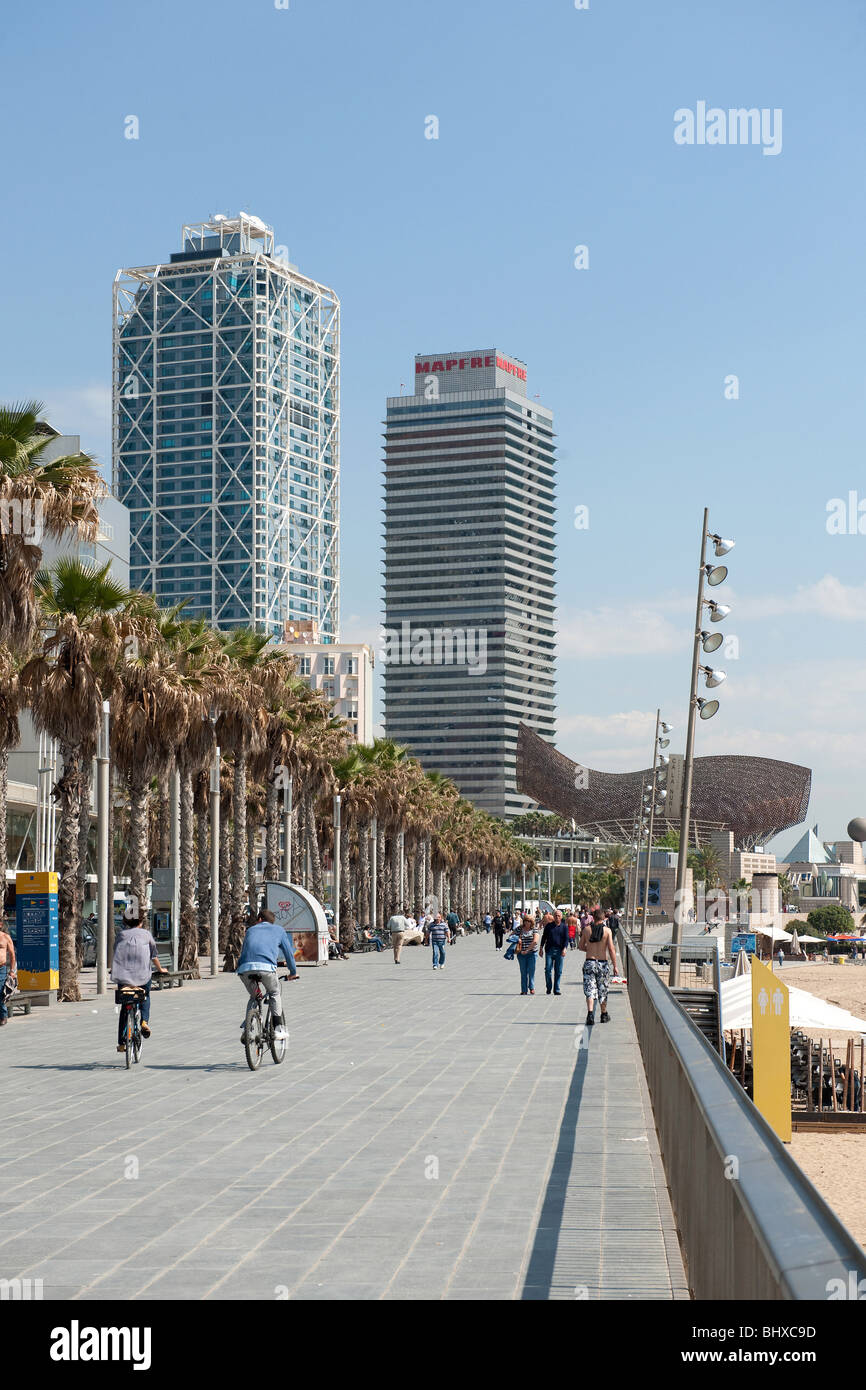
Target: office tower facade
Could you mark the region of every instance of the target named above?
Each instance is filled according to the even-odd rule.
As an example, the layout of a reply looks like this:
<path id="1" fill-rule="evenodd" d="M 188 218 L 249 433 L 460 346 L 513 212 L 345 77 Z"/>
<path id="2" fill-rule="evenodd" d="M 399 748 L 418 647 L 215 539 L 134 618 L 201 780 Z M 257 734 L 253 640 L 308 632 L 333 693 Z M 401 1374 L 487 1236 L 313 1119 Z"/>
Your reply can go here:
<path id="1" fill-rule="evenodd" d="M 492 814 L 511 818 L 534 805 L 517 791 L 515 762 L 518 728 L 522 721 L 548 741 L 554 739 L 555 469 L 552 412 L 527 397 L 525 364 L 494 349 L 416 356 L 414 394 L 387 399 L 385 457 L 385 625 L 382 654 L 385 671 L 385 735 L 408 747 L 425 767 L 453 778 L 463 796 Z"/>
<path id="2" fill-rule="evenodd" d="M 114 286 L 114 491 L 131 512 L 131 585 L 154 593 L 164 606 L 188 598 L 188 614 L 205 614 L 217 628 L 253 627 L 279 637 L 287 620 L 314 620 L 324 643 L 339 638 L 339 301 L 331 290 L 301 275 L 274 246 L 273 230 L 255 217 L 244 214 L 183 227 L 182 248 L 167 263 L 119 271 Z"/>

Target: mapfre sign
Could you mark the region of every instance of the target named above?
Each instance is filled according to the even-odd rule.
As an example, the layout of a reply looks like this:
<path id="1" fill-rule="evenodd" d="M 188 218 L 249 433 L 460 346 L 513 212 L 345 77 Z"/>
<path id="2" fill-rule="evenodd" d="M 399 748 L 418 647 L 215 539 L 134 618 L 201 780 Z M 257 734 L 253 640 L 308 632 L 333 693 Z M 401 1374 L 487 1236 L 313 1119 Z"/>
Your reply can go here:
<path id="1" fill-rule="evenodd" d="M 488 369 L 494 366 L 522 381 L 526 380 L 526 370 L 500 356 L 489 355 L 446 359 L 416 362 L 416 375 L 433 375 L 454 370 L 463 371 L 469 369 Z"/>

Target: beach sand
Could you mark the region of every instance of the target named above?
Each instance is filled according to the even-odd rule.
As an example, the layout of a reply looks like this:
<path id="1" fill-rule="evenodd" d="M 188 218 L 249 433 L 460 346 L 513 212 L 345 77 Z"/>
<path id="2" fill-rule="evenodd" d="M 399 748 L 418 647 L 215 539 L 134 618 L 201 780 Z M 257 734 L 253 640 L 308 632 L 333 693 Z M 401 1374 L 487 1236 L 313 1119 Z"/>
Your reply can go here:
<path id="1" fill-rule="evenodd" d="M 863 1181 L 866 1170 L 866 1129 L 863 1134 L 844 1134 L 794 1133 L 789 1147 L 791 1155 L 856 1239 L 866 1247 L 866 1186 Z M 860 1018 L 866 1019 L 866 965 L 836 965 L 814 964 L 797 966 L 786 963 L 778 973 L 784 982 L 806 990 L 848 1010 Z M 833 1033 L 832 1040 L 836 1056 L 844 1058 L 849 1034 Z M 855 1067 L 860 1072 L 859 1035 L 855 1035 Z M 818 1034 L 804 1029 L 817 1041 Z"/>

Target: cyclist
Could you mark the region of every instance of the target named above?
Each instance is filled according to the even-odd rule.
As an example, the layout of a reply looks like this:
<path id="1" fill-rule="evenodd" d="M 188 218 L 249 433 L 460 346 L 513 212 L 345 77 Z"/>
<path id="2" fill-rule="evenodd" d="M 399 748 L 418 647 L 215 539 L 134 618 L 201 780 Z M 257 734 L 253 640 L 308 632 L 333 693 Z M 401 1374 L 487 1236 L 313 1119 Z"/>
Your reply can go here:
<path id="1" fill-rule="evenodd" d="M 158 958 L 156 942 L 149 930 L 143 926 L 143 916 L 137 908 L 129 906 L 123 912 L 122 926 L 115 942 L 111 974 L 112 981 L 119 986 L 130 986 L 142 989 L 144 993 L 141 1009 L 141 1031 L 144 1038 L 150 1037 L 151 1031 L 149 1024 L 151 980 L 153 969 L 160 973 L 167 973 Z M 125 1018 L 122 1008 L 119 1014 L 117 1052 L 125 1052 L 126 1048 L 124 1036 Z"/>
<path id="2" fill-rule="evenodd" d="M 283 1015 L 278 972 L 278 959 L 283 956 L 290 972 L 289 979 L 293 981 L 299 978 L 292 946 L 282 926 L 276 924 L 274 913 L 262 908 L 256 922 L 247 928 L 236 970 L 241 977 L 249 994 L 255 998 L 258 980 L 253 976 L 260 977 L 263 988 L 268 997 L 274 1025 L 275 1040 L 282 1040 L 287 1037 Z M 243 1032 L 246 1023 L 240 1025 Z"/>

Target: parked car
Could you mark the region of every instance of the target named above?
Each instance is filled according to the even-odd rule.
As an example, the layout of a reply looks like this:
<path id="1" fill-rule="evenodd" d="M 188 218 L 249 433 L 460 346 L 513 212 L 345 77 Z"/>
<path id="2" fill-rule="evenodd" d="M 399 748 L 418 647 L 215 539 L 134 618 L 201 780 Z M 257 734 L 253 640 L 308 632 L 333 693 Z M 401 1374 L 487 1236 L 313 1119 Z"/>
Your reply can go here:
<path id="1" fill-rule="evenodd" d="M 712 959 L 717 950 L 715 944 L 716 938 L 712 938 L 712 942 L 702 943 L 683 943 L 680 948 L 680 962 L 696 964 L 704 963 Z M 670 965 L 672 948 L 670 944 L 659 948 L 652 958 L 654 963 L 664 965 Z"/>

